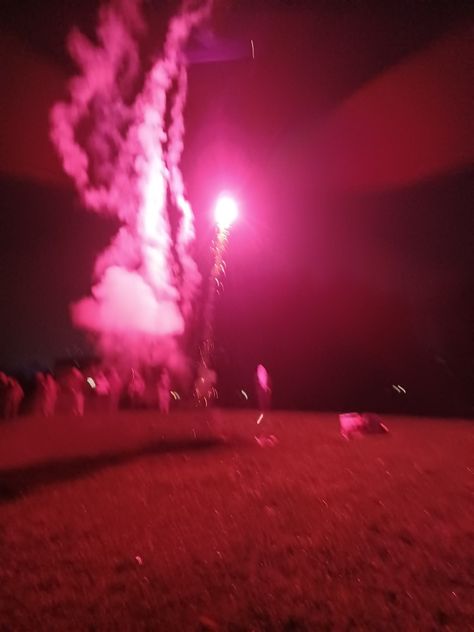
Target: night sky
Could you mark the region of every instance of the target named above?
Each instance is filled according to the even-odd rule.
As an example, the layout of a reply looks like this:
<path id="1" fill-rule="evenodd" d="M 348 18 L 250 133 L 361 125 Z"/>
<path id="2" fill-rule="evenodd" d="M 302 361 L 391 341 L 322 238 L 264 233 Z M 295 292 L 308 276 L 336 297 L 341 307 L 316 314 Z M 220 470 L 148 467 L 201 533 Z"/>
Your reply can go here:
<path id="1" fill-rule="evenodd" d="M 243 52 L 240 59 L 191 64 L 183 171 L 198 223 L 197 259 L 205 263 L 212 231 L 209 215 L 214 197 L 223 188 L 235 191 L 242 205 L 242 218 L 232 231 L 227 254 L 228 274 L 217 308 L 217 359 L 223 392 L 230 402 L 235 389 L 250 386 L 255 363 L 262 361 L 272 372 L 277 405 L 322 408 L 373 407 L 455 413 L 471 409 L 474 378 L 474 221 L 473 217 L 474 95 L 472 76 L 474 13 L 467 2 L 271 1 L 222 2 L 213 19 L 216 58 L 233 49 Z M 83 336 L 70 325 L 68 305 L 89 292 L 94 258 L 107 243 L 116 226 L 82 209 L 48 139 L 48 111 L 54 101 L 64 96 L 65 84 L 73 69 L 63 45 L 69 28 L 75 24 L 91 33 L 97 2 L 54 0 L 47 3 L 3 1 L 0 13 L 0 39 L 2 86 L 0 128 L 0 275 L 2 304 L 0 326 L 0 366 L 11 369 L 50 362 L 84 348 Z M 172 10 L 173 2 L 146 2 L 153 37 L 159 43 L 164 23 L 160 19 Z M 409 393 L 402 401 L 389 388 L 392 383 L 404 385 Z M 255 43 L 255 60 L 250 57 L 249 39 Z"/>

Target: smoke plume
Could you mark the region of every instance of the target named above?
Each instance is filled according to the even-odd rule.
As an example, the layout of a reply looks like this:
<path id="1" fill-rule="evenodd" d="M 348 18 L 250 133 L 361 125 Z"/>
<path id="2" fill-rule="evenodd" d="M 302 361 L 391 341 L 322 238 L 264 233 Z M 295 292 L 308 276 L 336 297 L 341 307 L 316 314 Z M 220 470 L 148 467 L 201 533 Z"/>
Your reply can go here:
<path id="1" fill-rule="evenodd" d="M 184 50 L 192 30 L 209 16 L 212 1 L 184 2 L 179 13 L 170 21 L 161 54 L 146 73 L 142 67 L 139 42 L 147 32 L 139 0 L 114 0 L 100 9 L 95 43 L 75 29 L 68 37 L 68 49 L 80 72 L 68 84 L 68 100 L 54 104 L 51 114 L 51 137 L 61 157 L 64 170 L 72 179 L 84 205 L 92 211 L 115 216 L 120 222 L 120 228 L 106 250 L 97 258 L 91 295 L 71 306 L 74 325 L 96 334 L 101 352 L 135 362 L 171 362 L 178 352 L 178 338 L 184 331 L 191 312 L 200 276 L 190 250 L 195 234 L 192 208 L 186 197 L 180 162 L 183 149 L 184 125 L 183 113 L 187 91 L 187 66 Z M 170 206 L 175 213 L 175 230 L 170 223 Z"/>

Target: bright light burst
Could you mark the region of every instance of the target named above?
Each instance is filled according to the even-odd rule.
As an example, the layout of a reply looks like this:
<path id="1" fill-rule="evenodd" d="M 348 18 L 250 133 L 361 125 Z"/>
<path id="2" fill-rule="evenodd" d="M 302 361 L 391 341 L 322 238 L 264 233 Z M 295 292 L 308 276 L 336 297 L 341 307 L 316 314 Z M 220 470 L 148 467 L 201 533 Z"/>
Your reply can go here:
<path id="1" fill-rule="evenodd" d="M 235 199 L 229 195 L 223 194 L 219 196 L 216 202 L 214 210 L 214 218 L 219 231 L 228 231 L 231 226 L 236 220 L 238 216 L 238 205 Z"/>

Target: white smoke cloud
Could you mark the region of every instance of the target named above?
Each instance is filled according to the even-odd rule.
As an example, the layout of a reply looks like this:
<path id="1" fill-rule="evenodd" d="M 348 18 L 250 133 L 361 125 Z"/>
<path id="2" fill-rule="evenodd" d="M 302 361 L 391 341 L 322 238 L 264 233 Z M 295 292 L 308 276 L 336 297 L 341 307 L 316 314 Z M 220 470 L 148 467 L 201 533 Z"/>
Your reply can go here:
<path id="1" fill-rule="evenodd" d="M 68 48 L 79 69 L 79 74 L 69 82 L 69 100 L 55 104 L 51 113 L 51 137 L 62 159 L 64 169 L 73 180 L 85 206 L 96 212 L 115 215 L 122 224 L 108 248 L 98 257 L 95 267 L 96 280 L 90 295 L 71 307 L 74 324 L 96 333 L 101 351 L 135 355 L 136 361 L 147 362 L 177 353 L 176 338 L 184 332 L 200 280 L 199 272 L 189 250 L 194 238 L 194 218 L 191 206 L 186 197 L 180 162 L 183 149 L 184 127 L 183 111 L 187 93 L 187 72 L 184 48 L 193 28 L 210 14 L 211 0 L 198 3 L 184 2 L 180 12 L 170 21 L 162 54 L 144 76 L 140 64 L 139 39 L 146 33 L 139 0 L 114 0 L 100 9 L 96 45 L 76 29 L 69 35 Z M 176 242 L 173 249 L 167 204 L 168 191 L 179 216 Z M 181 273 L 178 279 L 174 273 L 174 256 L 178 257 Z"/>
<path id="2" fill-rule="evenodd" d="M 85 328 L 93 331 L 100 330 L 114 334 L 126 335 L 130 333 L 163 337 L 182 333 L 184 329 L 184 321 L 176 303 L 176 292 L 166 296 L 157 297 L 150 286 L 138 272 L 133 272 L 117 266 L 109 266 L 98 283 L 92 288 L 92 297 L 84 298 L 73 306 L 73 317 L 75 321 Z"/>

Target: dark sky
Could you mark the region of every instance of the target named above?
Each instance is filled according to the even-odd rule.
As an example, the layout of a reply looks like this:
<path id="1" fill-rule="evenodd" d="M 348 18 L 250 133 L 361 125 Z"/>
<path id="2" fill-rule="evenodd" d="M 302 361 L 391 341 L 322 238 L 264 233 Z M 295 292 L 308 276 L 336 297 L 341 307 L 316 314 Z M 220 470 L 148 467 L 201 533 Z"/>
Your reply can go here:
<path id="1" fill-rule="evenodd" d="M 468 3 L 454 2 L 287 1 L 222 3 L 213 20 L 220 54 L 254 39 L 256 58 L 191 65 L 184 171 L 199 227 L 198 249 L 205 253 L 209 239 L 208 210 L 221 187 L 237 191 L 244 215 L 231 236 L 228 251 L 228 276 L 217 314 L 218 361 L 230 384 L 245 383 L 257 360 L 268 364 L 278 386 L 276 397 L 285 405 L 340 407 L 375 401 L 371 396 L 394 382 L 439 401 L 441 385 L 455 391 L 454 399 L 472 389 L 474 362 L 474 267 L 472 77 L 474 15 Z M 68 304 L 88 292 L 95 254 L 107 243 L 113 226 L 82 210 L 49 144 L 47 115 L 52 102 L 61 96 L 72 67 L 64 52 L 64 37 L 73 23 L 90 30 L 94 22 L 95 2 L 55 0 L 44 3 L 3 1 L 0 28 L 2 71 L 0 174 L 1 365 L 13 366 L 66 354 L 83 339 L 69 324 Z M 146 7 L 158 41 L 159 7 L 169 11 L 174 3 L 148 2 Z"/>

